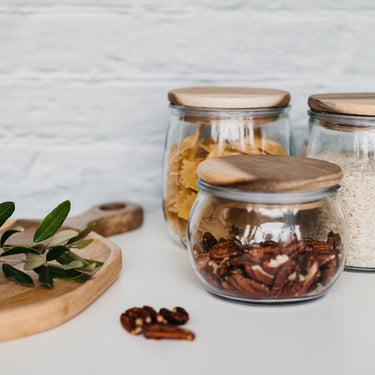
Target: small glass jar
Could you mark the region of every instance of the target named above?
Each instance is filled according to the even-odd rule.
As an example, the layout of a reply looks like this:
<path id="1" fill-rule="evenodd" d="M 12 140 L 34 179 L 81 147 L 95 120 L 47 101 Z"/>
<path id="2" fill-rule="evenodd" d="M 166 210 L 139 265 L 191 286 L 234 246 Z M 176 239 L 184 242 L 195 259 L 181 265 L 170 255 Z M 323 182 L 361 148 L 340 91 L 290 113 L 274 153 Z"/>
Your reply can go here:
<path id="1" fill-rule="evenodd" d="M 349 237 L 346 216 L 339 197 L 340 183 L 332 180 L 333 185 L 309 190 L 279 191 L 248 191 L 239 184 L 221 186 L 199 179 L 197 183 L 199 188 L 199 193 L 191 212 L 188 227 L 188 246 L 191 263 L 199 278 L 208 291 L 220 296 L 240 301 L 269 303 L 290 302 L 312 299 L 324 295 L 337 279 L 343 269 Z"/>
<path id="2" fill-rule="evenodd" d="M 165 144 L 163 170 L 163 208 L 169 231 L 174 240 L 186 246 L 186 230 L 189 213 L 198 193 L 197 176 L 196 170 L 199 163 L 206 159 L 227 155 L 246 154 L 293 154 L 294 150 L 288 113 L 290 96 L 286 91 L 266 89 L 204 87 L 172 90 L 169 94 L 171 116 Z"/>
<path id="3" fill-rule="evenodd" d="M 327 160 L 340 165 L 344 172 L 343 187 L 341 195 L 344 206 L 347 211 L 351 237 L 345 269 L 361 271 L 375 271 L 375 237 L 373 211 L 375 203 L 375 94 L 323 94 L 311 96 L 309 102 L 311 108 L 309 112 L 309 129 L 305 141 L 305 156 Z M 337 104 L 334 108 L 326 107 L 323 112 L 313 99 L 317 96 L 319 100 L 323 100 L 328 96 L 330 103 Z M 366 115 L 364 115 L 362 104 L 366 106 Z M 337 110 L 343 113 L 332 113 Z M 345 106 L 342 105 L 345 97 Z M 371 108 L 369 100 L 373 103 Z"/>

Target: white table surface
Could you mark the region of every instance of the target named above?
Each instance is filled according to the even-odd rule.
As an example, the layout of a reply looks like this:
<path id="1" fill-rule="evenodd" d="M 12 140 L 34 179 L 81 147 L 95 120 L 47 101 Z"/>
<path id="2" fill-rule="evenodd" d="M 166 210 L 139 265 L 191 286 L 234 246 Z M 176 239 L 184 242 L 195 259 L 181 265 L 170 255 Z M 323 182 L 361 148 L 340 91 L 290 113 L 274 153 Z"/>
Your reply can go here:
<path id="1" fill-rule="evenodd" d="M 102 296 L 78 316 L 58 327 L 46 332 L 0 344 L 0 375 L 35 374 L 194 374 L 300 374 L 375 374 L 375 274 L 365 274 L 344 272 L 326 296 L 318 300 L 300 304 L 276 306 L 250 305 L 235 303 L 214 297 L 206 291 L 195 276 L 186 252 L 173 243 L 167 235 L 161 212 L 146 215 L 144 226 L 138 230 L 110 238 L 123 249 L 123 269 L 118 279 Z M 140 336 L 132 336 L 122 329 L 119 320 L 120 313 L 131 306 L 151 305 L 156 308 L 182 306 L 188 310 L 191 318 L 186 327 L 196 332 L 196 340 L 192 342 L 146 340 Z"/>

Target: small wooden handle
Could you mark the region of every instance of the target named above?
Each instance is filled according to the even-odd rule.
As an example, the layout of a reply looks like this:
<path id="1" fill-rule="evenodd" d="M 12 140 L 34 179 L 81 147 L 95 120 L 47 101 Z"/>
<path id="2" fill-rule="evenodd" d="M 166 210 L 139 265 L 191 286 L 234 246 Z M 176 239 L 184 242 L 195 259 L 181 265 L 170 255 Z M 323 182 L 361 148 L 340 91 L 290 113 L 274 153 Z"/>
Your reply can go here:
<path id="1" fill-rule="evenodd" d="M 126 232 L 140 227 L 143 221 L 143 209 L 139 205 L 129 202 L 107 202 L 94 207 L 82 214 L 74 217 L 68 218 L 65 223 L 67 225 L 80 230 L 84 229 L 88 225 L 95 222 L 95 232 L 105 237 Z"/>

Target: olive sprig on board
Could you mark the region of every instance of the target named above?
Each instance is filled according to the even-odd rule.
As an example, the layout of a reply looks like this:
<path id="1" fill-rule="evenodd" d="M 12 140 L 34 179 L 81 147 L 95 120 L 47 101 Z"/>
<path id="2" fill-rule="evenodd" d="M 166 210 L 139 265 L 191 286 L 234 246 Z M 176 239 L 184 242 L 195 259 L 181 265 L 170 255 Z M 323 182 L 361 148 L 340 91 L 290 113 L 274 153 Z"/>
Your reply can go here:
<path id="1" fill-rule="evenodd" d="M 70 211 L 71 205 L 68 200 L 61 203 L 44 218 L 35 231 L 32 242 L 27 245 L 16 244 L 8 245 L 7 243 L 11 236 L 24 231 L 24 227 L 16 226 L 3 231 L 0 237 L 0 263 L 2 263 L 2 271 L 5 277 L 27 286 L 34 286 L 34 282 L 31 276 L 23 271 L 30 271 L 36 273 L 41 284 L 49 288 L 53 288 L 53 279 L 72 280 L 80 282 L 84 282 L 90 279 L 94 270 L 104 264 L 98 261 L 86 259 L 80 256 L 73 251 L 75 249 L 82 249 L 90 245 L 93 239 L 86 239 L 86 237 L 94 228 L 93 224 L 88 225 L 85 229 L 80 232 L 72 229 L 68 229 L 59 231 Z M 15 210 L 15 206 L 14 202 L 4 202 L 0 204 L 0 227 L 9 219 Z M 23 265 L 23 270 L 12 265 Z M 22 258 L 18 257 L 20 254 Z"/>

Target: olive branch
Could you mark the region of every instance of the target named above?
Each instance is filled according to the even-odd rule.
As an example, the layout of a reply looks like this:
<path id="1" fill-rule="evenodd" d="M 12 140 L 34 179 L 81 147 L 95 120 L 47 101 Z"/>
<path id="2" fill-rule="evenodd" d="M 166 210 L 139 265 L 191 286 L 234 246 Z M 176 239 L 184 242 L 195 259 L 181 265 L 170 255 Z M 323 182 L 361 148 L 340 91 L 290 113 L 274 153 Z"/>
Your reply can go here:
<path id="1" fill-rule="evenodd" d="M 71 205 L 68 200 L 60 204 L 43 219 L 35 232 L 32 243 L 25 245 L 6 245 L 9 238 L 15 234 L 26 230 L 22 227 L 18 226 L 5 230 L 0 237 L 0 263 L 2 263 L 2 270 L 5 277 L 13 280 L 23 285 L 34 286 L 33 280 L 29 274 L 14 267 L 8 263 L 23 264 L 23 270 L 35 272 L 38 276 L 39 282 L 49 288 L 53 288 L 53 279 L 72 280 L 80 282 L 84 282 L 90 279 L 94 270 L 104 264 L 98 261 L 86 259 L 73 252 L 73 249 L 82 249 L 90 245 L 93 239 L 84 239 L 94 228 L 93 224 L 88 225 L 85 229 L 80 232 L 70 229 L 58 231 L 69 214 Z M 14 202 L 4 202 L 0 204 L 0 228 L 10 218 L 16 208 Z M 24 255 L 19 259 L 14 259 L 13 255 Z"/>

